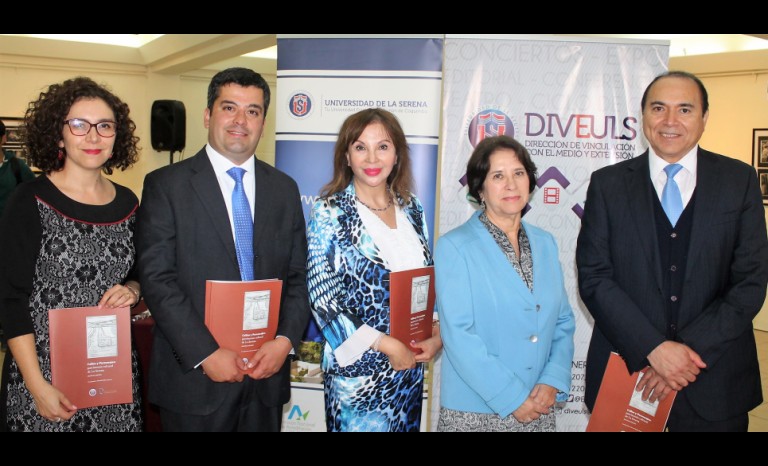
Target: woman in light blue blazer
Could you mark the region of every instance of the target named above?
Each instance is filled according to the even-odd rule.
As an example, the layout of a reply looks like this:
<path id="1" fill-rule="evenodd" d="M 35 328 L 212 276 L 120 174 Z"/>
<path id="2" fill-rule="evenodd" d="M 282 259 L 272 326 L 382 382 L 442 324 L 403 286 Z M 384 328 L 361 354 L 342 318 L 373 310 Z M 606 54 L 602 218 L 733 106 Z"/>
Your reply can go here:
<path id="1" fill-rule="evenodd" d="M 536 168 L 528 152 L 519 142 L 508 136 L 485 138 L 478 144 L 468 163 L 467 171 L 469 194 L 483 207 L 465 223 L 444 235 L 438 240 L 435 256 L 437 298 L 445 356 L 442 367 L 439 431 L 555 431 L 555 401 L 564 401 L 570 388 L 575 320 L 566 294 L 556 243 L 552 235 L 521 220 L 523 211 L 536 184 Z"/>

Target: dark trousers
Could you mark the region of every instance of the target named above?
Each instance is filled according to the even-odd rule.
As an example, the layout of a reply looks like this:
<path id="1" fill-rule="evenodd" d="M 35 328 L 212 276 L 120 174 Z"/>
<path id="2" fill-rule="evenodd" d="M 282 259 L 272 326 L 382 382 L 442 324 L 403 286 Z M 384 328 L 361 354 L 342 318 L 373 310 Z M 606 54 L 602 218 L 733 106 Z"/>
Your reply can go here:
<path id="1" fill-rule="evenodd" d="M 238 383 L 240 390 L 233 390 L 218 409 L 211 414 L 202 416 L 178 413 L 161 408 L 160 413 L 163 431 L 168 432 L 279 432 L 281 428 L 282 416 L 282 406 L 270 407 L 263 404 L 254 388 L 252 379 L 246 377 L 243 383 Z"/>
<path id="2" fill-rule="evenodd" d="M 747 412 L 729 419 L 716 421 L 710 421 L 703 418 L 697 413 L 691 405 L 686 394 L 685 390 L 679 392 L 674 402 L 673 406 L 667 426 L 669 432 L 748 432 L 749 417 Z"/>

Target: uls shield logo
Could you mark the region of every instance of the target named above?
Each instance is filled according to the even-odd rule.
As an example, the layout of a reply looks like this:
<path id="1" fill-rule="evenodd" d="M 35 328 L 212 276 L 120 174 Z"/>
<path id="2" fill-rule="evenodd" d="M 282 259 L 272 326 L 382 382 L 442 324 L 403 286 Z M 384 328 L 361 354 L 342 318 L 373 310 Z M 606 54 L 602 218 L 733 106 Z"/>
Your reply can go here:
<path id="1" fill-rule="evenodd" d="M 290 110 L 293 115 L 297 117 L 302 117 L 307 115 L 311 109 L 312 103 L 310 98 L 307 94 L 299 93 L 294 95 L 291 99 Z"/>
<path id="2" fill-rule="evenodd" d="M 494 109 L 489 109 L 478 113 L 471 121 L 468 130 L 468 137 L 471 145 L 474 147 L 485 138 L 489 137 L 506 135 L 514 138 L 514 128 L 513 123 L 509 117 L 502 111 Z"/>

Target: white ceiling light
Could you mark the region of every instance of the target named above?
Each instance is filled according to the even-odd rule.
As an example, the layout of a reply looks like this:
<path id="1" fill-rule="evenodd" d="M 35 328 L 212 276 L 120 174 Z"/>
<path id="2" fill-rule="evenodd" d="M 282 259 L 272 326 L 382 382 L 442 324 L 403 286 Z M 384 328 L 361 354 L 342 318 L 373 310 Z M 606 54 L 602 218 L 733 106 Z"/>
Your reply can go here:
<path id="1" fill-rule="evenodd" d="M 243 55 L 244 57 L 261 58 L 277 60 L 277 46 L 272 46 L 264 49 L 259 50 Z"/>

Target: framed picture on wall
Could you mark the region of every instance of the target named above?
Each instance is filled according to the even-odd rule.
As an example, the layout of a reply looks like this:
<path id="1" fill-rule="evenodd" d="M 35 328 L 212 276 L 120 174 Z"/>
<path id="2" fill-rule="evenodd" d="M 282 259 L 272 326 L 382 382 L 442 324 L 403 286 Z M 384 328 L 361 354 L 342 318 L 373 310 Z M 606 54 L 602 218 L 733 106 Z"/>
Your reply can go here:
<path id="1" fill-rule="evenodd" d="M 6 145 L 8 149 L 14 146 L 23 146 L 24 142 L 22 139 L 21 128 L 23 120 L 22 118 L 12 117 L 0 117 L 6 128 L 6 137 L 7 135 Z"/>
<path id="2" fill-rule="evenodd" d="M 39 170 L 29 164 L 26 156 L 25 145 L 23 138 L 22 130 L 23 118 L 15 117 L 0 117 L 0 119 L 6 127 L 6 142 L 3 146 L 3 149 L 14 154 L 14 156 L 25 162 L 35 174 L 40 174 Z"/>
<path id="3" fill-rule="evenodd" d="M 759 128 L 753 130 L 753 165 L 757 170 L 762 194 L 763 204 L 768 206 L 768 128 Z"/>
<path id="4" fill-rule="evenodd" d="M 763 201 L 764 205 L 768 205 L 768 169 L 764 170 L 758 170 L 758 174 Z"/>
<path id="5" fill-rule="evenodd" d="M 763 168 L 768 169 L 768 128 L 762 129 L 753 129 L 753 165 L 757 168 Z"/>

